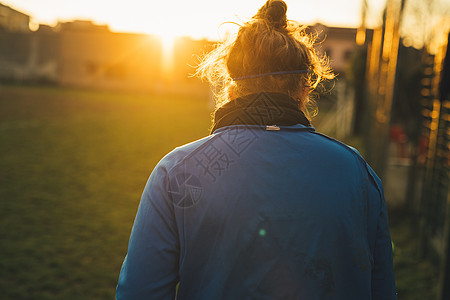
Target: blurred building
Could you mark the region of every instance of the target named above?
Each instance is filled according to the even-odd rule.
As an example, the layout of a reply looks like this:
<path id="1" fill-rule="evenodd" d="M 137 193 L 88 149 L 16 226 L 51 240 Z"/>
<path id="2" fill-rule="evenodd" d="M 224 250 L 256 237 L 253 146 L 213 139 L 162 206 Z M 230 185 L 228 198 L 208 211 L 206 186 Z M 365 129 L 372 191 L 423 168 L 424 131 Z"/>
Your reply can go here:
<path id="1" fill-rule="evenodd" d="M 60 37 L 59 48 L 59 76 L 58 81 L 61 85 L 108 89 L 122 89 L 126 90 L 135 89 L 142 90 L 151 89 L 156 82 L 161 79 L 162 44 L 158 38 L 142 34 L 118 33 L 110 32 L 107 26 L 101 25 L 96 25 L 89 21 L 75 21 L 67 23 L 58 24 L 57 28 Z"/>
<path id="2" fill-rule="evenodd" d="M 317 42 L 319 43 L 317 49 L 319 53 L 324 54 L 324 53 L 329 57 L 331 66 L 336 74 L 343 75 L 345 76 L 346 70 L 353 53 L 355 51 L 357 44 L 356 45 L 357 29 L 355 28 L 330 27 L 320 24 L 317 24 L 310 26 L 311 33 L 318 35 Z M 369 29 L 366 33 L 366 39 L 370 40 L 372 36 L 373 31 Z"/>
<path id="3" fill-rule="evenodd" d="M 47 82 L 56 82 L 58 77 L 58 55 L 59 38 L 57 34 L 51 30 L 47 31 L 40 30 L 37 32 L 26 32 L 6 31 L 0 31 L 0 80 L 5 81 L 24 81 Z"/>
<path id="4" fill-rule="evenodd" d="M 0 31 L 17 32 L 29 32 L 30 30 L 29 28 L 30 16 L 27 15 L 21 12 L 0 3 Z"/>
<path id="5" fill-rule="evenodd" d="M 60 23 L 55 27 L 40 25 L 38 30 L 34 32 L 29 30 L 29 16 L 8 7 L 0 4 L 0 81 L 18 82 L 51 83 L 69 86 L 120 90 L 151 90 L 161 79 L 162 46 L 160 39 L 150 35 L 111 32 L 107 25 L 98 25 L 88 21 L 77 21 Z"/>

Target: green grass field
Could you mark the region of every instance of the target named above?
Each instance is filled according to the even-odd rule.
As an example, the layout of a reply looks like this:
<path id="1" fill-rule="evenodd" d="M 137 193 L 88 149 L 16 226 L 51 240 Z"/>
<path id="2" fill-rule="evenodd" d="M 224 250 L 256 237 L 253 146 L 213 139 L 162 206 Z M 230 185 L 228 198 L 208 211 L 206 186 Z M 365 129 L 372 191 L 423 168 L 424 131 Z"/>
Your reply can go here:
<path id="1" fill-rule="evenodd" d="M 74 90 L 51 87 L 0 86 L 0 299 L 113 299 L 119 270 L 126 251 L 128 239 L 142 190 L 153 167 L 164 155 L 175 147 L 208 134 L 211 110 L 207 94 L 175 95 L 117 93 Z M 399 220 L 392 223 L 392 235 L 397 247 L 395 258 L 397 282 L 402 299 L 428 299 L 435 271 L 430 266 L 413 258 L 411 242 L 413 238 L 406 223 Z"/>
<path id="2" fill-rule="evenodd" d="M 0 250 L 0 299 L 113 299 L 119 270 L 126 251 L 128 239 L 142 190 L 153 167 L 164 155 L 175 147 L 206 135 L 210 124 L 208 97 L 172 96 L 136 94 L 118 94 L 102 92 L 88 92 L 50 88 L 0 87 Z"/>

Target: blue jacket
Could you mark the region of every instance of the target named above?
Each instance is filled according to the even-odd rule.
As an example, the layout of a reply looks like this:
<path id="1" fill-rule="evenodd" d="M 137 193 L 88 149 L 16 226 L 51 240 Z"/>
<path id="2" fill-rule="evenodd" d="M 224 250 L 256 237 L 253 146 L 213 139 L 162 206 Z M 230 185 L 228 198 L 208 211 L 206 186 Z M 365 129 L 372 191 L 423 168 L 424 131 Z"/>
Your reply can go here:
<path id="1" fill-rule="evenodd" d="M 128 252 L 121 270 L 116 295 L 117 299 L 226 299 L 356 299 L 396 299 L 391 245 L 385 201 L 380 180 L 359 154 L 355 150 L 304 125 L 284 126 L 236 125 L 219 128 L 212 135 L 173 150 L 160 161 L 153 171 L 144 190 L 130 238 Z"/>

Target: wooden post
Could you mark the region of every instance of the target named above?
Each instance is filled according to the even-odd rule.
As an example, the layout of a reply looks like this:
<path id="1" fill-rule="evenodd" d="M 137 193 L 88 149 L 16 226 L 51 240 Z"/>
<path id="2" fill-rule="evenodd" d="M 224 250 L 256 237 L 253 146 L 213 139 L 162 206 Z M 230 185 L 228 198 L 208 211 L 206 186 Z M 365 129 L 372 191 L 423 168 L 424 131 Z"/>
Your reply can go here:
<path id="1" fill-rule="evenodd" d="M 377 100 L 375 105 L 374 120 L 371 135 L 373 141 L 370 150 L 370 154 L 368 158 L 381 178 L 383 178 L 387 162 L 389 139 L 389 132 L 393 99 L 396 79 L 399 42 L 399 31 L 402 9 L 404 4 L 404 0 L 400 2 L 397 0 L 388 0 L 387 7 L 386 18 L 379 73 L 377 90 L 374 96 Z"/>

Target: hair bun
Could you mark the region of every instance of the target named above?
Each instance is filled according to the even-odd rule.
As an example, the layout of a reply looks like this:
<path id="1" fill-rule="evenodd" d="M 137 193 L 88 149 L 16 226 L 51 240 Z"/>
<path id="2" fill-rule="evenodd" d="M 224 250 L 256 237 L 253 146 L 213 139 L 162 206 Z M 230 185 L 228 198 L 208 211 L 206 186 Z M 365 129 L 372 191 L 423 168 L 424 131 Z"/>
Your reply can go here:
<path id="1" fill-rule="evenodd" d="M 286 16 L 287 6 L 285 2 L 281 0 L 268 0 L 258 11 L 254 18 L 257 19 L 263 19 L 269 22 L 273 27 L 278 28 L 280 27 L 285 28 L 287 25 L 287 18 Z"/>

